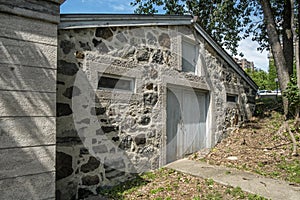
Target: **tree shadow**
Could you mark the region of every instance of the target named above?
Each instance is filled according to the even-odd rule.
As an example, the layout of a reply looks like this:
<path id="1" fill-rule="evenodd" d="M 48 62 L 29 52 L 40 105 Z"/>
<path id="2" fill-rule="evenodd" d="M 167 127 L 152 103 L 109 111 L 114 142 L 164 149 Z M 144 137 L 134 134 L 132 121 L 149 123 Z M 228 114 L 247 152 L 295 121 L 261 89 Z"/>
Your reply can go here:
<path id="1" fill-rule="evenodd" d="M 115 92 L 95 91 L 95 87 L 91 83 L 86 74 L 79 68 L 78 64 L 59 60 L 58 70 L 57 101 L 57 151 L 56 164 L 57 168 L 56 175 L 56 199 L 83 199 L 100 193 L 108 188 L 102 186 L 119 184 L 134 177 L 137 177 L 138 172 L 137 165 L 132 163 L 130 155 L 126 151 L 131 149 L 133 141 L 143 143 L 143 139 L 136 136 L 134 141 L 132 136 L 124 132 L 120 127 L 131 128 L 126 123 L 119 124 L 118 119 L 123 112 L 113 107 L 116 102 L 125 104 L 134 101 L 129 98 L 128 102 L 122 98 L 132 94 Z M 120 96 L 113 100 L 107 100 L 101 96 L 107 93 L 109 97 L 114 95 Z M 126 122 L 127 118 L 123 118 Z"/>
<path id="2" fill-rule="evenodd" d="M 56 47 L 52 45 L 47 44 L 34 40 L 35 36 L 29 39 L 23 35 L 34 35 L 41 38 L 50 37 L 51 33 L 44 31 L 40 31 L 39 27 L 48 25 L 37 23 L 36 25 L 34 20 L 26 20 L 23 18 L 7 14 L 3 14 L 4 21 L 7 19 L 15 20 L 22 25 L 19 30 L 15 30 L 14 26 L 8 27 L 8 24 L 1 24 L 6 30 L 0 34 L 1 39 L 0 46 L 0 91 L 1 95 L 0 102 L 0 145 L 0 186 L 1 198 L 6 199 L 31 199 L 54 198 L 55 144 L 55 99 L 56 61 L 52 60 L 56 53 Z M 25 25 L 32 24 L 33 30 Z"/>
<path id="3" fill-rule="evenodd" d="M 132 180 L 124 182 L 116 186 L 112 187 L 103 187 L 98 189 L 100 190 L 97 191 L 99 195 L 103 196 L 105 198 L 109 199 L 113 199 L 120 200 L 125 199 L 124 196 L 124 192 L 128 191 L 133 190 L 136 188 L 147 185 L 147 184 L 151 182 L 147 180 L 138 175 L 136 175 Z"/>
<path id="4" fill-rule="evenodd" d="M 276 99 L 268 98 L 264 98 L 256 99 L 256 105 L 255 109 L 254 116 L 259 118 L 262 119 L 266 118 L 271 117 L 271 112 L 275 112 L 281 115 L 283 114 L 283 108 L 282 99 L 283 98 L 279 97 Z"/>

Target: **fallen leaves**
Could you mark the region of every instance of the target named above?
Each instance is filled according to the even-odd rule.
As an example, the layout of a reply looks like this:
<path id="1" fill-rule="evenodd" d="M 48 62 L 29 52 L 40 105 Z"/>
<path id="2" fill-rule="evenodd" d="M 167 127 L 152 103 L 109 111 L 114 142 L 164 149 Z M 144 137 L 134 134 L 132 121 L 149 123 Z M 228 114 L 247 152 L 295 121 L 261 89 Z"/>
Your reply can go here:
<path id="1" fill-rule="evenodd" d="M 291 156 L 292 152 L 292 144 L 287 134 L 278 134 L 277 130 L 280 126 L 279 125 L 283 119 L 277 113 L 273 112 L 270 117 L 264 118 L 255 118 L 245 125 L 229 134 L 227 138 L 223 139 L 205 158 L 206 161 L 211 164 L 222 165 L 229 167 L 234 167 L 236 168 L 254 172 L 266 176 L 291 181 L 300 179 L 300 171 L 293 172 L 291 173 L 296 173 L 296 179 L 290 179 L 291 175 L 289 171 L 280 166 L 285 165 L 289 165 L 294 163 L 300 161 L 299 157 Z"/>

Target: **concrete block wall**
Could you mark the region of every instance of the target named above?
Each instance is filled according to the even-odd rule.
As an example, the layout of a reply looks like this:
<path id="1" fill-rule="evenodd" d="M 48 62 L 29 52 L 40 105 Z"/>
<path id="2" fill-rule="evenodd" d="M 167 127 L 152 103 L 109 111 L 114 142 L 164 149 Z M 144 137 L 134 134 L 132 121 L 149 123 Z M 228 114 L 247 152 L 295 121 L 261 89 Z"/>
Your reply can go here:
<path id="1" fill-rule="evenodd" d="M 57 51 L 57 25 L 59 22 L 59 7 L 63 0 L 22 0 L 14 1 L 0 0 L 0 199 L 55 199 L 55 154 L 56 132 L 56 85 Z"/>

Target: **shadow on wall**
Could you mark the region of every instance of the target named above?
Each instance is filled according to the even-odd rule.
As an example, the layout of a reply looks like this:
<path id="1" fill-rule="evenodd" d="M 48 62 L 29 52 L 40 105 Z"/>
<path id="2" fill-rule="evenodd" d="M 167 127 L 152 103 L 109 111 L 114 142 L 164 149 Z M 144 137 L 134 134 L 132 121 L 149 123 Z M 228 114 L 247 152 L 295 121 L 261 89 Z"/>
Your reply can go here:
<path id="1" fill-rule="evenodd" d="M 175 69 L 179 61 L 177 50 L 171 51 L 171 44 L 179 45 L 179 41 L 170 39 L 180 34 L 176 31 L 171 33 L 167 27 L 100 27 L 88 29 L 59 30 L 57 101 L 57 157 L 56 161 L 57 171 L 56 181 L 57 199 L 82 199 L 89 195 L 98 193 L 103 186 L 110 186 L 122 183 L 136 173 L 158 168 L 159 164 L 164 163 L 165 149 L 165 143 L 176 138 L 172 137 L 165 141 L 164 129 L 166 128 L 165 117 L 166 107 L 165 99 L 167 94 L 166 83 L 162 79 L 167 76 L 167 80 L 174 84 L 180 80 L 181 84 L 192 88 L 190 81 L 199 82 L 198 88 L 204 85 L 205 81 L 192 76 L 188 79 L 184 74 Z M 114 87 L 113 81 L 121 82 L 128 85 L 128 91 L 120 92 L 120 86 Z M 102 82 L 110 80 L 106 85 Z M 130 88 L 130 83 L 136 84 Z"/>
<path id="2" fill-rule="evenodd" d="M 98 193 L 104 187 L 119 184 L 127 180 L 137 173 L 158 168 L 161 143 L 161 112 L 161 100 L 158 94 L 162 90 L 158 83 L 160 79 L 156 61 L 163 64 L 163 51 L 139 45 L 141 40 L 146 37 L 147 30 L 133 27 L 131 28 L 107 28 L 87 29 L 72 31 L 60 30 L 58 55 L 57 110 L 57 179 L 56 183 L 57 193 L 57 199 L 82 199 L 89 195 Z M 136 83 L 135 88 L 136 92 L 131 91 L 121 92 L 117 89 L 121 85 L 104 89 L 96 87 L 100 77 L 107 77 L 111 77 L 118 82 L 128 83 L 135 78 Z M 116 42 L 116 47 L 112 46 L 112 52 L 116 52 L 111 61 L 105 62 L 110 45 L 104 44 L 104 40 L 112 43 Z M 137 57 L 134 65 L 127 60 L 120 63 L 119 57 L 124 54 L 132 57 Z M 138 38 L 134 37 L 133 44 L 129 46 L 127 37 L 133 37 L 129 32 L 141 36 Z M 147 65 L 153 55 L 153 64 Z M 108 39 L 116 34 L 115 40 Z M 169 39 L 163 32 L 165 40 Z M 93 37 L 88 37 L 91 31 Z M 138 62 L 146 63 L 137 65 Z M 132 68 L 125 67 L 130 65 Z"/>
<path id="3" fill-rule="evenodd" d="M 63 61 L 58 61 L 58 68 L 57 113 L 57 153 L 56 164 L 57 168 L 56 179 L 56 199 L 82 199 L 94 194 L 99 194 L 104 187 L 116 185 L 134 177 L 139 172 L 145 171 L 150 168 L 148 158 L 145 162 L 141 160 L 137 160 L 141 165 L 133 164 L 131 160 L 134 158 L 124 151 L 132 148 L 133 141 L 138 145 L 143 145 L 147 142 L 145 138 L 133 137 L 120 132 L 119 125 L 111 116 L 116 114 L 114 110 L 107 111 L 109 104 L 112 104 L 111 100 L 99 99 L 97 94 L 91 85 L 85 73 L 74 63 L 70 63 Z"/>
<path id="4" fill-rule="evenodd" d="M 54 186 L 55 166 L 55 98 L 56 90 L 55 86 L 56 74 L 56 46 L 38 42 L 39 41 L 27 41 L 22 34 L 29 35 L 36 31 L 28 32 L 24 30 L 18 32 L 13 30 L 14 27 L 6 27 L 7 23 L 0 26 L 6 31 L 1 31 L 0 54 L 0 142 L 0 189 L 1 199 L 43 199 L 54 198 L 55 190 Z M 3 14 L 4 20 L 13 16 Z M 49 37 L 49 35 L 39 35 L 39 37 Z"/>

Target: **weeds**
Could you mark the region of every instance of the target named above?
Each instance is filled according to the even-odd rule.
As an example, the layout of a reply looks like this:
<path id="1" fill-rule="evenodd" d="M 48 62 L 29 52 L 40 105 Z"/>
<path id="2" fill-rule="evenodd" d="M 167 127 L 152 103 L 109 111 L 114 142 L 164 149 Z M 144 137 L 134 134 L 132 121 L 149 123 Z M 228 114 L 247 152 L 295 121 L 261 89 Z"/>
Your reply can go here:
<path id="1" fill-rule="evenodd" d="M 284 159 L 283 158 L 280 164 L 278 164 L 278 168 L 279 168 L 287 172 L 287 180 L 291 182 L 300 183 L 300 162 L 299 160 L 289 161 L 289 162 Z"/>
<path id="2" fill-rule="evenodd" d="M 244 199 L 248 197 L 254 200 L 260 200 L 259 196 L 251 195 L 248 193 L 242 191 L 241 188 L 236 188 L 228 187 L 218 184 L 212 179 L 203 179 L 196 177 L 184 174 L 176 171 L 162 168 L 153 172 L 148 172 L 141 175 L 132 180 L 117 186 L 109 188 L 103 188 L 97 192 L 110 199 L 126 200 L 127 199 L 152 199 L 157 200 L 188 199 L 197 200 L 201 199 L 208 200 L 219 200 L 223 199 L 223 196 L 226 195 L 226 199 Z"/>
<path id="3" fill-rule="evenodd" d="M 206 179 L 205 181 L 207 186 L 212 186 L 214 184 L 214 180 L 212 179 Z"/>
<path id="4" fill-rule="evenodd" d="M 153 194 L 154 194 L 164 191 L 164 188 L 162 187 L 161 187 L 154 189 L 150 190 L 150 193 Z"/>
<path id="5" fill-rule="evenodd" d="M 206 197 L 205 199 L 210 200 L 222 200 L 222 196 L 219 192 L 215 192 L 213 193 L 209 193 Z"/>
<path id="6" fill-rule="evenodd" d="M 267 199 L 258 195 L 254 194 L 248 194 L 248 200 L 267 200 Z"/>

